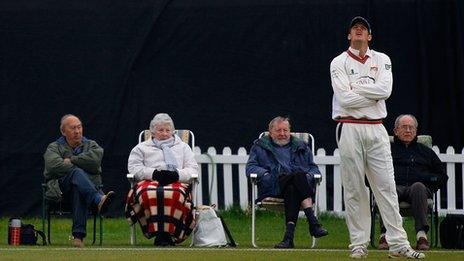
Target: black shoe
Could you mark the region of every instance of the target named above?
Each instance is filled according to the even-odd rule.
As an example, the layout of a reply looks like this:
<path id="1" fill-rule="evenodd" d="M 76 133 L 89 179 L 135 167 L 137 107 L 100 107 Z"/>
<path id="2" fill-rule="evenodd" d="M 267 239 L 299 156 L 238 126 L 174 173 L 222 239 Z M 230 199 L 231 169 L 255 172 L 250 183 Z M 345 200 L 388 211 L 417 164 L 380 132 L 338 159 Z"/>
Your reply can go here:
<path id="1" fill-rule="evenodd" d="M 315 224 L 317 225 L 311 225 L 310 228 L 310 235 L 316 238 L 319 238 L 328 235 L 328 231 L 319 224 Z"/>
<path id="2" fill-rule="evenodd" d="M 165 232 L 162 232 L 157 235 L 154 241 L 154 245 L 156 246 L 160 246 L 164 247 L 169 246 L 174 246 L 175 244 L 170 234 Z"/>
<path id="3" fill-rule="evenodd" d="M 293 240 L 289 239 L 284 239 L 284 240 L 274 246 L 274 248 L 283 249 L 294 248 L 294 245 Z"/>

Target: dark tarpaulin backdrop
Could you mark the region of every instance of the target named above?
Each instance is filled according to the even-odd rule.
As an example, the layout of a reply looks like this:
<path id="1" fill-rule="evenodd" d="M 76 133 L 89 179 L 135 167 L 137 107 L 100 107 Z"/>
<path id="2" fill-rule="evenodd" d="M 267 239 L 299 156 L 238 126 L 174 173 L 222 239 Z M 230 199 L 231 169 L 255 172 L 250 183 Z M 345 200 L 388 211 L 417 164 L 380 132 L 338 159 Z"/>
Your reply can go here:
<path id="1" fill-rule="evenodd" d="M 211 145 L 220 150 L 229 145 L 234 151 L 241 146 L 248 148 L 259 132 L 265 129 L 269 120 L 276 115 L 289 115 L 293 121 L 293 130 L 310 130 L 316 138 L 318 148 L 327 148 L 330 155 L 335 147 L 334 134 L 335 123 L 330 119 L 332 92 L 329 75 L 330 60 L 347 48 L 347 27 L 352 16 L 361 15 L 371 21 L 373 32 L 372 48 L 387 53 L 392 60 L 394 76 L 393 92 L 387 104 L 389 113 L 385 126 L 391 131 L 394 118 L 401 113 L 414 113 L 420 121 L 420 132 L 433 135 L 434 141 L 443 151 L 450 144 L 460 152 L 463 146 L 464 82 L 463 24 L 464 4 L 460 0 L 432 1 L 393 0 L 389 1 L 231 0 L 182 0 L 32 1 L 5 0 L 0 2 L 0 107 L 0 172 L 0 216 L 17 215 L 39 215 L 41 205 L 42 155 L 48 143 L 59 137 L 59 119 L 63 114 L 72 113 L 82 117 L 85 135 L 97 141 L 105 150 L 103 165 L 105 189 L 117 190 L 119 200 L 111 209 L 111 215 L 122 215 L 124 198 L 129 186 L 125 178 L 128 153 L 137 141 L 137 133 L 146 127 L 156 112 L 167 112 L 172 116 L 177 128 L 189 128 L 195 132 L 198 146 L 204 151 Z"/>

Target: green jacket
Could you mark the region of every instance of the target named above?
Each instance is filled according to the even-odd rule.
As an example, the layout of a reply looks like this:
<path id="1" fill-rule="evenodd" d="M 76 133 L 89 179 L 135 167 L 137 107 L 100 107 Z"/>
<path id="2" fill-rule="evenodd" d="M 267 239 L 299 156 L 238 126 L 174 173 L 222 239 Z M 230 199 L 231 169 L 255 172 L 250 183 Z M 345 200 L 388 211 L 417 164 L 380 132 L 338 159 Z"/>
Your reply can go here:
<path id="1" fill-rule="evenodd" d="M 45 196 L 49 199 L 57 201 L 61 201 L 62 197 L 62 193 L 59 186 L 58 179 L 65 176 L 70 173 L 76 168 L 80 168 L 89 174 L 90 180 L 97 186 L 101 184 L 101 163 L 103 155 L 103 149 L 94 141 L 83 137 L 82 142 L 82 151 L 79 153 L 75 153 L 71 147 L 67 143 L 63 136 L 57 140 L 49 144 L 43 156 L 45 164 L 44 175 L 47 185 Z M 71 163 L 66 163 L 62 160 L 65 158 L 70 158 Z"/>

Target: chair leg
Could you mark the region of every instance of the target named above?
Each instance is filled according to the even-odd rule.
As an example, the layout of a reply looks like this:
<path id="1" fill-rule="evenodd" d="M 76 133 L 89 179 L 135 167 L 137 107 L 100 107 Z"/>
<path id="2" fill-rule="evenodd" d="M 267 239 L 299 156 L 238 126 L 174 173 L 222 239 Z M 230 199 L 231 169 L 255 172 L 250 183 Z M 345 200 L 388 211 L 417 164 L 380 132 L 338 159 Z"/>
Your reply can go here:
<path id="1" fill-rule="evenodd" d="M 435 232 L 434 223 L 435 225 L 434 219 L 434 215 L 433 210 L 428 209 L 429 219 L 430 228 L 429 226 L 430 240 L 430 246 L 433 246 L 435 241 Z M 429 212 L 430 210 L 430 214 Z"/>
<path id="2" fill-rule="evenodd" d="M 258 247 L 256 243 L 256 215 L 255 211 L 256 211 L 255 207 L 255 203 L 253 202 L 251 203 L 252 207 L 252 246 L 256 248 Z"/>
<path id="3" fill-rule="evenodd" d="M 99 227 L 100 233 L 99 238 L 100 236 L 99 241 L 99 245 L 102 246 L 103 236 L 103 216 L 101 215 L 99 215 Z"/>
<path id="4" fill-rule="evenodd" d="M 47 208 L 47 214 L 46 212 L 47 218 L 47 236 L 48 244 L 51 245 L 51 241 L 50 237 L 51 231 L 51 217 L 49 208 Z"/>
<path id="5" fill-rule="evenodd" d="M 374 210 L 371 214 L 371 223 L 370 240 L 371 241 L 370 243 L 373 248 L 375 248 L 375 224 L 376 219 L 375 214 L 376 216 L 376 211 Z"/>
<path id="6" fill-rule="evenodd" d="M 136 223 L 135 223 L 130 226 L 130 244 L 132 245 L 136 245 Z M 192 183 L 192 194 L 194 198 L 194 207 L 197 207 L 196 196 L 196 184 L 197 180 L 194 180 Z M 132 179 L 128 182 L 130 182 L 130 186 L 132 189 L 135 185 L 135 181 L 136 180 Z M 190 246 L 193 246 L 193 240 L 194 232 L 192 231 L 191 239 L 191 243 Z"/>
<path id="7" fill-rule="evenodd" d="M 97 215 L 99 215 L 95 213 L 94 215 L 93 213 L 93 238 L 92 245 L 94 245 L 96 240 L 96 223 Z"/>
<path id="8" fill-rule="evenodd" d="M 130 227 L 130 244 L 132 245 L 136 245 L 136 224 L 132 224 Z M 192 234 L 192 238 L 191 247 L 193 244 L 193 231 Z"/>
<path id="9" fill-rule="evenodd" d="M 135 245 L 136 243 L 136 223 L 135 223 L 130 226 L 130 241 L 131 245 Z M 195 226 L 192 230 L 190 237 L 190 242 L 189 247 L 193 247 L 194 246 L 195 230 Z M 194 209 L 198 206 L 194 204 L 193 215 L 195 217 L 197 216 L 196 211 L 198 210 Z"/>
<path id="10" fill-rule="evenodd" d="M 47 241 L 49 245 L 51 244 L 50 235 L 50 222 L 51 224 L 50 217 L 51 219 L 49 207 L 45 199 L 44 199 L 43 203 L 42 216 L 42 230 L 44 233 L 48 233 L 46 235 L 46 243 Z"/>
<path id="11" fill-rule="evenodd" d="M 255 201 L 256 201 L 255 195 L 256 191 L 256 185 L 254 184 L 252 184 L 252 200 L 251 204 L 252 212 L 252 233 L 251 237 L 252 245 L 253 247 L 258 248 L 258 246 L 256 243 L 256 205 Z"/>
<path id="12" fill-rule="evenodd" d="M 313 200 L 313 208 L 314 214 L 317 218 L 318 216 L 318 204 L 319 192 L 318 188 L 319 184 L 316 184 L 315 189 L 315 196 Z M 316 248 L 318 240 L 317 238 L 313 236 L 312 239 L 311 249 L 312 248 Z"/>
<path id="13" fill-rule="evenodd" d="M 374 199 L 372 192 L 370 192 L 371 196 L 370 198 L 371 212 L 371 224 L 370 239 L 370 243 L 373 248 L 375 248 L 375 228 L 376 222 L 375 224 L 376 218 L 376 209 Z"/>
<path id="14" fill-rule="evenodd" d="M 438 191 L 436 191 L 433 196 L 433 200 L 434 202 L 432 211 L 431 216 L 432 216 L 431 227 L 432 225 L 431 229 L 434 233 L 434 237 L 432 237 L 432 243 L 434 247 L 437 247 L 438 246 L 439 234 L 438 235 L 439 225 L 438 206 Z"/>
<path id="15" fill-rule="evenodd" d="M 191 194 L 193 201 L 193 208 L 194 206 L 193 212 L 194 218 L 196 215 L 196 209 L 195 209 L 198 205 L 197 189 L 198 185 L 198 177 L 192 180 L 191 187 Z M 135 225 L 137 224 L 133 224 L 131 227 L 131 245 L 135 245 L 136 243 L 136 230 Z M 193 247 L 194 245 L 195 229 L 193 229 L 190 237 L 191 238 L 189 247 Z"/>
<path id="16" fill-rule="evenodd" d="M 45 232 L 45 226 L 46 212 L 46 208 L 47 208 L 45 204 L 46 204 L 45 198 L 43 198 L 42 207 L 42 215 L 41 220 L 42 218 L 41 222 L 42 220 L 42 231 Z"/>
<path id="17" fill-rule="evenodd" d="M 434 215 L 434 223 L 435 239 L 434 246 L 437 247 L 438 245 L 438 240 L 439 236 L 438 232 L 439 226 L 439 221 L 438 223 L 439 219 L 438 212 L 439 211 L 435 210 Z"/>

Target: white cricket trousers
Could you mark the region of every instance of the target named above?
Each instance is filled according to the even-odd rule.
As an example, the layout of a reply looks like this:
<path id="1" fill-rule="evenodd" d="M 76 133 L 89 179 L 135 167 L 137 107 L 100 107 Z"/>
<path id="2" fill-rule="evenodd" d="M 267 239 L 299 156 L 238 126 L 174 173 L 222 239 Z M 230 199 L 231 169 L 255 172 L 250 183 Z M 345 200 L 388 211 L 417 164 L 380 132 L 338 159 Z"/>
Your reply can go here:
<path id="1" fill-rule="evenodd" d="M 367 177 L 386 228 L 386 239 L 390 247 L 390 251 L 396 251 L 406 246 L 410 246 L 407 239 L 407 235 L 402 225 L 402 218 L 399 213 L 399 206 L 394 177 L 394 172 L 388 134 L 382 124 L 373 124 L 343 123 L 341 127 L 340 139 L 338 143 L 341 161 L 340 165 L 342 182 L 344 189 L 344 198 L 346 217 L 346 221 L 350 235 L 350 249 L 359 246 L 367 247 L 370 240 L 370 229 L 371 223 L 369 191 L 365 184 L 365 177 Z"/>

